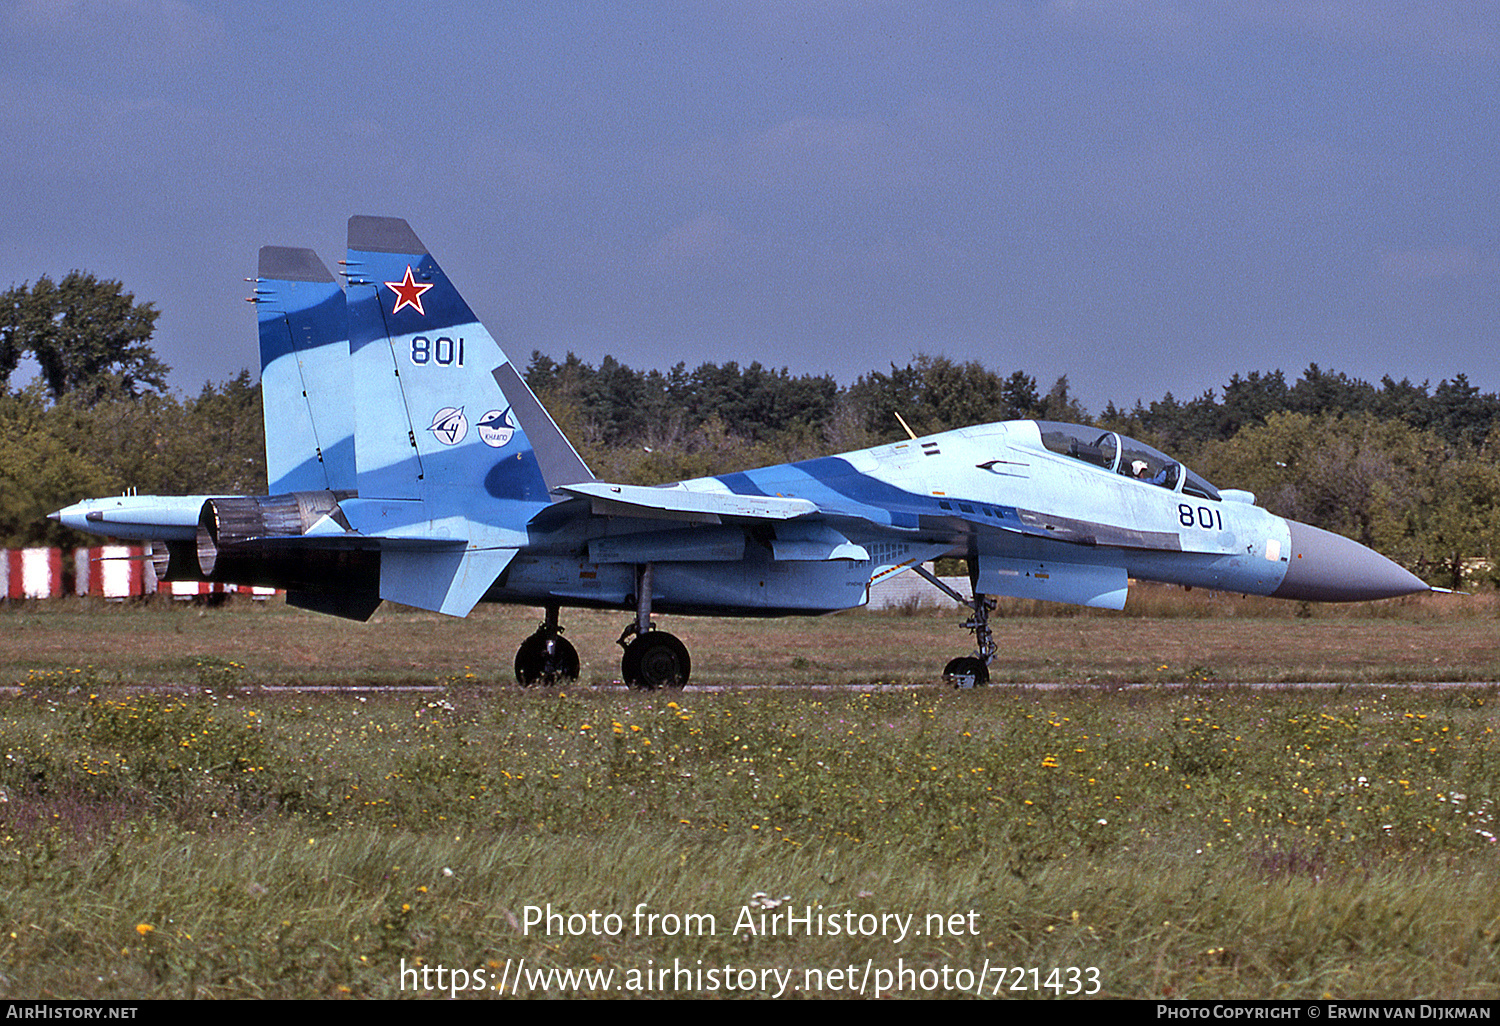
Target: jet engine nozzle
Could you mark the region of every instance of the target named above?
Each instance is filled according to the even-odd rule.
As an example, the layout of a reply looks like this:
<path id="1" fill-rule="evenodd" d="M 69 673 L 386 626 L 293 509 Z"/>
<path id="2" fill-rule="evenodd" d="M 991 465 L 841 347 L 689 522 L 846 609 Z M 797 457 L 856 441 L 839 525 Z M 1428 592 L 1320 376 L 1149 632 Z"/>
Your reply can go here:
<path id="1" fill-rule="evenodd" d="M 339 496 L 329 491 L 316 492 L 295 492 L 277 496 L 213 498 L 204 502 L 199 519 L 197 542 L 199 567 L 204 577 L 212 577 L 218 564 L 221 551 L 261 539 L 304 535 L 318 520 L 336 510 Z"/>

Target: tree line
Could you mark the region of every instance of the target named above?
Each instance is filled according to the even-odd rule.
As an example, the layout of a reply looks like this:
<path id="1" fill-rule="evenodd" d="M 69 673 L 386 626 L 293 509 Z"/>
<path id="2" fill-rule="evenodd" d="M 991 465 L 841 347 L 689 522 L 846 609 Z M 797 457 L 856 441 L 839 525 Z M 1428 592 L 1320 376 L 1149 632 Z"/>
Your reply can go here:
<path id="1" fill-rule="evenodd" d="M 1500 397 L 1471 385 L 1463 374 L 1431 384 L 1384 378 L 1377 386 L 1312 364 L 1291 382 L 1282 371 L 1251 371 L 1185 402 L 1171 395 L 1090 414 L 1072 394 L 1066 375 L 1044 388 L 1034 375 L 924 355 L 841 385 L 831 377 L 733 362 L 639 370 L 606 356 L 596 367 L 570 352 L 560 361 L 534 351 L 525 379 L 601 479 L 653 484 L 854 450 L 907 437 L 897 415 L 919 435 L 995 420 L 1031 418 L 1085 423 L 1126 434 L 1164 450 L 1220 486 L 1252 489 L 1266 509 L 1350 536 L 1389 555 L 1435 584 L 1458 587 L 1493 581 L 1500 548 Z M 115 283 L 75 271 L 57 284 L 44 277 L 0 296 L 0 540 L 7 545 L 83 543 L 45 519 L 46 513 L 84 497 L 120 492 L 261 494 L 266 488 L 260 389 L 247 371 L 186 397 L 166 389 L 167 368 L 149 347 L 157 312 Z M 37 363 L 37 380 L 18 390 L 7 381 L 24 357 Z"/>
<path id="2" fill-rule="evenodd" d="M 1412 569 L 1431 583 L 1456 588 L 1500 581 L 1500 397 L 1473 387 L 1462 373 L 1433 385 L 1385 377 L 1378 386 L 1312 364 L 1292 383 L 1281 370 L 1233 375 L 1224 386 L 1185 402 L 1171 396 L 1091 415 L 1073 396 L 1065 375 L 1044 391 L 1035 377 L 1019 370 L 1004 375 L 980 364 L 927 356 L 862 375 L 845 388 L 831 378 L 729 363 L 638 372 L 607 357 L 595 368 L 570 353 L 562 363 L 534 352 L 526 378 L 600 477 L 648 485 L 878 445 L 907 437 L 897 414 L 919 435 L 1002 419 L 1045 419 L 1087 424 L 1129 435 L 1171 454 L 1222 487 L 1250 489 L 1268 510 L 1357 539 Z"/>
<path id="3" fill-rule="evenodd" d="M 167 389 L 168 368 L 149 345 L 158 314 L 153 304 L 139 301 L 118 282 L 75 270 L 56 282 L 46 276 L 0 293 L 0 459 L 0 541 L 6 546 L 96 544 L 47 520 L 45 514 L 81 499 L 134 489 L 146 494 L 264 493 L 266 480 L 260 389 L 247 370 L 223 384 L 206 383 L 197 396 L 178 396 Z M 36 379 L 19 389 L 10 388 L 10 379 L 24 358 L 36 363 Z"/>

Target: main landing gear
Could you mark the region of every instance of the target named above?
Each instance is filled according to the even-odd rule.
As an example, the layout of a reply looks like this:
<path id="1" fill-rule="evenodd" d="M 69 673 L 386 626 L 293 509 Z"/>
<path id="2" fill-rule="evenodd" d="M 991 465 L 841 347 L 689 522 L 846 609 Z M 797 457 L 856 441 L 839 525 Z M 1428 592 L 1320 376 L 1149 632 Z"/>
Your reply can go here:
<path id="1" fill-rule="evenodd" d="M 558 606 L 547 606 L 545 613 L 545 619 L 536 632 L 525 640 L 518 649 L 515 661 L 515 672 L 518 683 L 524 687 L 540 684 L 553 684 L 575 681 L 579 675 L 580 665 L 578 655 L 573 645 L 561 636 L 563 629 L 558 623 Z"/>
<path id="2" fill-rule="evenodd" d="M 997 607 L 997 600 L 976 591 L 971 601 L 918 564 L 913 569 L 956 601 L 972 609 L 972 616 L 960 626 L 974 633 L 976 640 L 976 652 L 972 655 L 953 658 L 943 670 L 943 681 L 961 689 L 985 686 L 989 681 L 988 665 L 993 661 L 997 650 L 989 624 L 989 613 Z"/>
<path id="3" fill-rule="evenodd" d="M 624 649 L 622 660 L 622 678 L 631 689 L 654 690 L 665 687 L 679 689 L 687 683 L 691 667 L 690 657 L 686 648 L 678 638 L 651 625 L 645 633 L 639 632 L 637 624 L 631 623 L 617 641 Z"/>
<path id="4" fill-rule="evenodd" d="M 646 563 L 636 567 L 636 620 L 623 631 L 617 642 L 625 649 L 622 659 L 622 678 L 629 687 L 642 690 L 655 690 L 663 687 L 682 688 L 690 676 L 691 662 L 686 647 L 673 635 L 656 629 L 650 619 L 653 572 L 652 564 Z"/>
<path id="5" fill-rule="evenodd" d="M 621 667 L 622 680 L 633 689 L 682 688 L 690 678 L 691 662 L 687 648 L 675 636 L 657 629 L 650 619 L 653 568 L 648 563 L 636 568 L 636 618 L 621 635 L 618 642 L 624 650 Z M 544 622 L 519 647 L 515 660 L 516 680 L 523 686 L 572 682 L 579 677 L 580 664 L 576 649 L 562 637 L 563 628 L 558 623 L 559 606 L 546 606 Z"/>

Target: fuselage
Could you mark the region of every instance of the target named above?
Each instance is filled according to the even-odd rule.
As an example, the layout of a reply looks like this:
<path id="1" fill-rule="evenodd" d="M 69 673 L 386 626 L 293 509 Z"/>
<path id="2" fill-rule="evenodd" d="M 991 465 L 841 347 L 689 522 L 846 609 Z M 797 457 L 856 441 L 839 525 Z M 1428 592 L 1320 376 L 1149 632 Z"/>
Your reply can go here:
<path id="1" fill-rule="evenodd" d="M 1287 598 L 1337 602 L 1382 598 L 1428 590 L 1418 578 L 1359 543 L 1269 513 L 1244 492 L 1221 492 L 1154 450 L 1114 435 L 1114 454 L 1091 449 L 1070 455 L 1046 427 L 1066 429 L 1080 436 L 1109 436 L 1096 429 L 1020 421 L 975 426 L 824 458 L 681 482 L 667 487 L 692 492 L 810 500 L 835 538 L 804 550 L 801 559 L 774 558 L 776 543 L 794 530 L 792 525 L 741 529 L 718 526 L 720 551 L 706 560 L 700 551 L 675 561 L 660 540 L 667 535 L 687 546 L 711 529 L 622 517 L 589 523 L 571 517 L 557 534 L 537 534 L 493 598 L 540 602 L 543 590 L 564 601 L 629 606 L 632 596 L 632 565 L 658 552 L 657 608 L 694 612 L 770 613 L 821 612 L 863 604 L 867 583 L 917 562 L 944 557 L 965 558 L 981 591 L 1119 607 L 1128 578 Z M 595 559 L 607 539 L 616 556 Z M 834 555 L 841 540 L 855 549 Z"/>
<path id="2" fill-rule="evenodd" d="M 1427 590 L 1427 585 L 1384 557 L 1350 540 L 1269 513 L 1244 492 L 1221 492 L 1164 455 L 1122 436 L 1073 425 L 1015 421 L 975 426 L 823 458 L 680 482 L 663 491 L 807 501 L 817 514 L 773 523 L 706 514 L 697 523 L 646 514 L 589 516 L 586 499 L 509 501 L 488 511 L 488 529 L 517 555 L 484 596 L 490 601 L 627 608 L 636 605 L 636 567 L 652 563 L 654 608 L 716 616 L 814 614 L 863 605 L 871 582 L 934 558 L 967 559 L 976 591 L 1120 608 L 1130 578 L 1252 594 L 1322 601 L 1370 600 Z M 119 538 L 195 544 L 210 496 L 123 496 L 84 501 L 53 515 L 67 526 Z M 405 504 L 341 497 L 340 508 L 353 523 L 348 548 L 357 550 L 360 525 L 379 519 L 386 530 Z M 431 521 L 408 524 L 413 531 L 432 532 Z M 245 573 L 243 561 L 229 561 L 227 572 Z"/>

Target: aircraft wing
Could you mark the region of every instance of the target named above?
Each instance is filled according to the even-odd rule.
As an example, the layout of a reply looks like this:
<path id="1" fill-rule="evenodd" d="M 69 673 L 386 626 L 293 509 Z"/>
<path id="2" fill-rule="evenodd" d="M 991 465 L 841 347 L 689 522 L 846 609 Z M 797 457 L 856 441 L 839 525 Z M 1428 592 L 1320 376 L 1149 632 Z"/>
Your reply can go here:
<path id="1" fill-rule="evenodd" d="M 612 516 L 628 516 L 699 523 L 721 524 L 724 518 L 783 521 L 816 513 L 820 510 L 816 503 L 805 499 L 699 491 L 595 482 L 587 482 L 562 486 L 557 491 L 591 500 L 593 514 Z"/>
<path id="2" fill-rule="evenodd" d="M 635 517 L 692 523 L 715 524 L 742 520 L 779 522 L 819 515 L 839 522 L 860 521 L 882 525 L 868 499 L 860 503 L 841 493 L 824 495 L 822 502 L 809 498 L 713 490 L 638 486 L 592 481 L 560 486 L 554 492 L 590 500 L 593 515 Z M 947 503 L 944 510 L 936 499 L 902 492 L 879 511 L 894 526 L 952 540 L 972 535 L 1004 535 L 1043 538 L 1085 547 L 1106 547 L 1163 551 L 1182 551 L 1179 533 L 1141 530 L 1016 507 Z"/>

